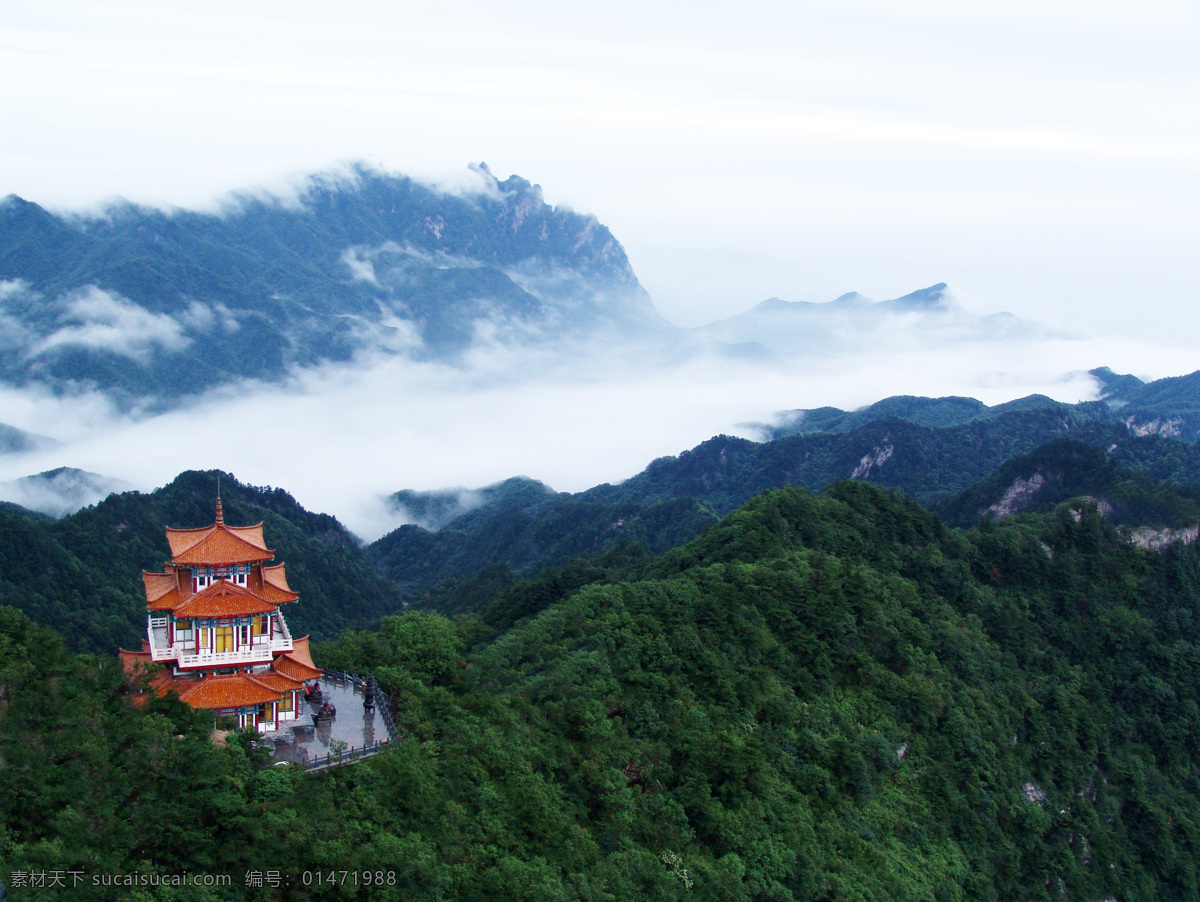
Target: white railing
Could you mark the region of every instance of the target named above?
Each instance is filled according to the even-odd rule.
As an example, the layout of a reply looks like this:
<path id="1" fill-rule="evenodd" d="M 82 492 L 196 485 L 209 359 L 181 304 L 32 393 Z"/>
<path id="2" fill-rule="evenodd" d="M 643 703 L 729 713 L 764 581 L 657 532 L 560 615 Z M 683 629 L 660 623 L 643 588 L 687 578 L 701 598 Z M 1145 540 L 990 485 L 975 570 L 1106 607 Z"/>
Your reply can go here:
<path id="1" fill-rule="evenodd" d="M 168 644 L 167 617 L 151 617 L 148 633 L 151 647 L 151 661 L 158 662 L 174 660 L 184 667 L 247 663 L 267 663 L 276 654 L 294 650 L 293 639 L 282 616 L 274 615 L 274 636 L 270 640 L 263 636 L 255 638 L 249 646 L 241 646 L 232 651 L 216 652 L 206 649 L 197 650 L 193 641 Z"/>
<path id="2" fill-rule="evenodd" d="M 273 649 L 265 643 L 255 647 L 247 647 L 225 652 L 215 652 L 205 649 L 198 651 L 190 644 L 167 645 L 165 643 L 151 645 L 151 660 L 157 662 L 175 660 L 180 666 L 189 667 L 204 665 L 223 666 L 242 664 L 256 664 L 270 662 L 273 656 Z"/>
<path id="3" fill-rule="evenodd" d="M 244 648 L 227 652 L 214 652 L 206 651 L 188 654 L 180 650 L 177 656 L 178 664 L 183 667 L 193 667 L 202 665 L 225 666 L 233 665 L 265 663 L 270 661 L 272 657 L 271 650 L 266 648 Z"/>

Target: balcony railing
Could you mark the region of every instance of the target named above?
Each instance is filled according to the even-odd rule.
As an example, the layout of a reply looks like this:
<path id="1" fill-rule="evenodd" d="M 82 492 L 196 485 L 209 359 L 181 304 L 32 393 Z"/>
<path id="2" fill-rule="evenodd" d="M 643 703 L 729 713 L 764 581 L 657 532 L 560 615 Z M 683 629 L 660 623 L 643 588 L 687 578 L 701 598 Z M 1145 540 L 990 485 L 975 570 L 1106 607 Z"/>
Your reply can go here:
<path id="1" fill-rule="evenodd" d="M 193 650 L 189 652 L 181 651 L 176 658 L 180 667 L 194 667 L 202 665 L 221 666 L 267 663 L 273 658 L 270 648 L 265 646 L 243 647 L 234 651 L 216 652 L 205 650 L 198 653 Z"/>
<path id="2" fill-rule="evenodd" d="M 176 661 L 180 667 L 195 667 L 204 665 L 227 666 L 241 664 L 258 664 L 270 662 L 275 654 L 292 651 L 294 647 L 293 639 L 282 616 L 276 615 L 272 618 L 274 626 L 274 637 L 258 636 L 250 645 L 241 645 L 227 651 L 217 652 L 211 649 L 197 649 L 195 640 L 169 644 L 166 617 L 151 617 L 149 631 L 151 658 L 153 662 Z"/>

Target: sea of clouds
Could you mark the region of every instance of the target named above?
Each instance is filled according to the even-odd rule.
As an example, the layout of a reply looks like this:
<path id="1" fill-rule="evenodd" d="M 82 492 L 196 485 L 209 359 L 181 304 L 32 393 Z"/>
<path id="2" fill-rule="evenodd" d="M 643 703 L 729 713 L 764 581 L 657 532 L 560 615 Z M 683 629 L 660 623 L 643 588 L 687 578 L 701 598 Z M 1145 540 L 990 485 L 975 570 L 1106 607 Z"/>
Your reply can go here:
<path id="1" fill-rule="evenodd" d="M 533 477 L 562 492 L 630 478 L 659 456 L 677 454 L 721 432 L 757 438 L 779 411 L 828 405 L 850 410 L 893 395 L 972 396 L 992 405 L 1038 392 L 1069 403 L 1096 397 L 1097 385 L 1085 371 L 1103 365 L 1151 379 L 1195 370 L 1194 356 L 1187 348 L 1031 332 L 1020 337 L 986 341 L 937 340 L 922 332 L 919 321 L 892 322 L 834 350 L 762 359 L 705 351 L 672 355 L 656 343 L 624 345 L 600 341 L 538 347 L 482 343 L 457 364 L 423 362 L 382 352 L 359 357 L 354 362 L 295 371 L 282 385 L 247 382 L 222 387 L 166 413 L 119 412 L 101 393 L 83 390 L 63 396 L 39 387 L 0 385 L 0 422 L 55 441 L 0 456 L 0 498 L 25 504 L 31 499 L 10 487 L 22 477 L 61 467 L 78 468 L 146 491 L 165 484 L 183 470 L 219 468 L 250 484 L 284 487 L 307 508 L 334 514 L 365 541 L 375 539 L 404 521 L 385 496 L 402 489 L 479 488 L 516 475 Z M 83 294 L 80 303 L 100 304 L 116 329 L 129 312 Z M 61 515 L 65 504 L 46 499 L 42 507 Z M 89 340 L 111 340 L 107 332 L 94 332 Z"/>

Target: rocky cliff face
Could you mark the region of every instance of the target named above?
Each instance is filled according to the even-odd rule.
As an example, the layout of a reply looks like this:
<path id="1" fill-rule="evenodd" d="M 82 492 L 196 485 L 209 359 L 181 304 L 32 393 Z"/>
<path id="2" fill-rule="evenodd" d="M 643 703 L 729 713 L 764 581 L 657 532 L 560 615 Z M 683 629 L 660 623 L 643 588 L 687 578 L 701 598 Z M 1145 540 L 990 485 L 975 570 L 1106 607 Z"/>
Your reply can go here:
<path id="1" fill-rule="evenodd" d="M 1003 517 L 1012 515 L 1027 507 L 1035 495 L 1046 483 L 1046 477 L 1040 472 L 1035 472 L 1028 478 L 1018 477 L 1005 491 L 999 500 L 982 511 L 982 514 L 997 517 Z"/>
<path id="2" fill-rule="evenodd" d="M 1126 531 L 1126 538 L 1133 544 L 1147 551 L 1161 552 L 1166 550 L 1172 544 L 1180 542 L 1186 545 L 1195 542 L 1200 535 L 1200 524 L 1195 524 L 1191 526 L 1177 529 L 1165 528 L 1140 527 Z"/>

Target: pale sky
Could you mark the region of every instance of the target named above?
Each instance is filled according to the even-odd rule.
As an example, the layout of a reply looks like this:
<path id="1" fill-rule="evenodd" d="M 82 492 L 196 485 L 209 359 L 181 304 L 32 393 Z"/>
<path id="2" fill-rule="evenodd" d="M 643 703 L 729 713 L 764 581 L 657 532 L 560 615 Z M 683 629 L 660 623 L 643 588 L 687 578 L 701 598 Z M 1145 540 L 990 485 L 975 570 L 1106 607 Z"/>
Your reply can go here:
<path id="1" fill-rule="evenodd" d="M 769 296 L 822 302 L 852 289 L 882 300 L 943 280 L 977 313 L 1007 310 L 1058 325 L 1085 323 L 1103 331 L 1178 339 L 1180 322 L 1199 326 L 1195 289 L 1200 268 L 1200 4 L 1167 0 L 1091 2 L 831 0 L 827 2 L 474 2 L 105 2 L 5 0 L 0 6 L 0 189 L 52 207 L 73 208 L 117 195 L 144 202 L 202 207 L 229 190 L 284 185 L 289 178 L 354 159 L 422 177 L 455 179 L 470 162 L 486 161 L 501 178 L 514 172 L 542 185 L 548 202 L 596 213 L 624 244 L 636 271 L 664 315 L 683 326 L 743 311 Z"/>
<path id="2" fill-rule="evenodd" d="M 512 381 L 527 363 L 483 361 L 467 375 L 393 360 L 374 371 L 318 371 L 255 395 L 212 396 L 194 410 L 141 420 L 116 416 L 99 397 L 52 398 L 0 387 L 0 420 L 62 440 L 58 450 L 0 460 L 0 480 L 71 465 L 153 488 L 187 467 L 221 467 L 252 483 L 284 486 L 311 509 L 331 511 L 371 539 L 389 526 L 377 496 L 402 488 L 475 487 L 521 473 L 570 491 L 628 477 L 652 460 L 785 408 L 862 405 L 892 394 L 967 394 L 995 403 L 1039 391 L 1073 402 L 1095 391 L 1081 372 L 1101 364 L 1152 379 L 1200 368 L 1195 338 L 1200 326 L 1200 4 L 1165 0 L 1069 2 L 916 0 L 902 5 L 874 0 L 694 2 L 306 2 L 6 0 L 0 4 L 0 188 L 56 210 L 88 208 L 117 195 L 143 203 L 212 209 L 227 191 L 261 188 L 283 192 L 305 174 L 355 161 L 451 184 L 482 160 L 502 179 L 513 172 L 542 185 L 547 201 L 597 215 L 617 236 L 660 312 L 686 327 L 739 313 L 769 297 L 824 302 L 852 289 L 882 300 L 945 280 L 959 301 L 979 315 L 1007 310 L 1076 339 L 914 353 L 866 348 L 852 359 L 796 360 L 772 371 L 694 363 L 678 371 L 637 370 L 602 361 L 586 371 Z M 246 406 L 279 410 L 296 440 L 283 458 L 270 445 L 180 445 L 181 421 L 198 432 Z"/>

